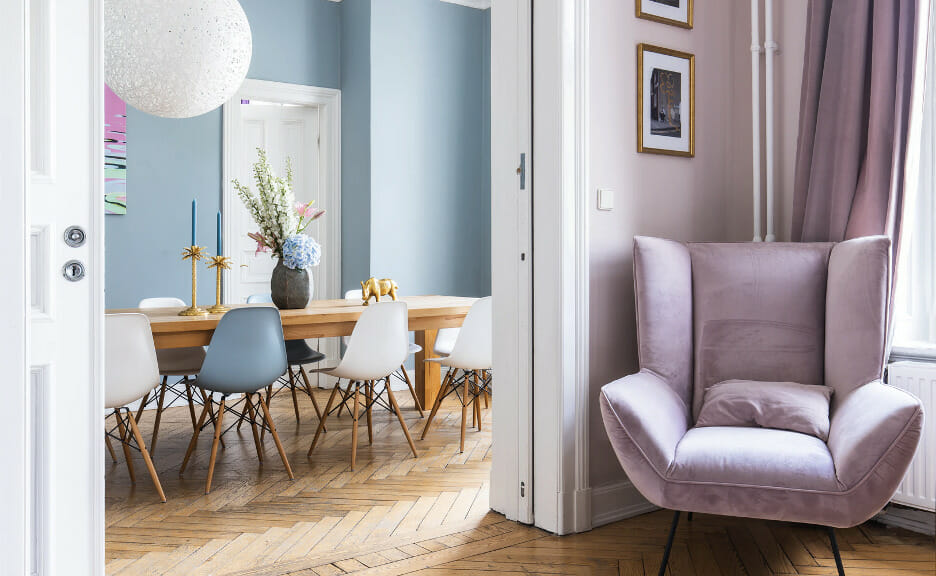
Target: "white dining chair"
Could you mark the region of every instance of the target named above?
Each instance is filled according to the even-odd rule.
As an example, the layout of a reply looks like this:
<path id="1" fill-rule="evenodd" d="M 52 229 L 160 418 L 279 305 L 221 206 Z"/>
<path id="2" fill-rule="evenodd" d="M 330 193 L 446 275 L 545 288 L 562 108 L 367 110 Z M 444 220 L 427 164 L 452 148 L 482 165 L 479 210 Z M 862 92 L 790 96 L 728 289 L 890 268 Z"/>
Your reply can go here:
<path id="1" fill-rule="evenodd" d="M 357 321 L 348 342 L 346 351 L 338 366 L 321 372 L 339 379 L 333 389 L 308 452 L 310 457 L 324 429 L 327 417 L 345 404 L 351 403 L 352 429 L 351 470 L 355 469 L 361 397 L 363 391 L 369 443 L 373 444 L 372 408 L 375 404 L 384 405 L 381 398 L 386 394 L 390 409 L 395 413 L 414 456 L 419 456 L 389 383 L 389 377 L 403 362 L 407 355 L 407 306 L 404 301 L 375 303 L 367 307 Z M 341 388 L 341 379 L 348 380 L 348 393 L 344 394 L 336 406 L 335 401 Z M 383 380 L 385 385 L 378 390 L 374 384 Z"/>
<path id="2" fill-rule="evenodd" d="M 421 418 L 424 417 L 424 411 L 411 380 L 405 365 L 405 360 L 394 373 L 391 375 L 407 385 L 414 403 L 416 409 L 419 413 Z M 361 289 L 353 289 L 345 292 L 345 300 L 363 302 L 363 297 Z M 415 343 L 407 341 L 407 357 L 417 354 L 423 350 L 422 346 Z M 348 336 L 343 336 L 343 343 L 347 346 L 349 338 Z"/>
<path id="3" fill-rule="evenodd" d="M 131 482 L 135 483 L 135 472 L 133 466 L 131 449 L 139 449 L 162 503 L 167 501 L 151 458 L 133 415 L 127 405 L 140 399 L 159 384 L 160 378 L 155 347 L 149 321 L 144 314 L 107 314 L 105 322 L 105 410 L 111 410 L 117 425 L 106 431 L 106 439 L 113 458 L 114 454 L 109 439 L 118 440 L 122 446 Z"/>
<path id="4" fill-rule="evenodd" d="M 155 452 L 162 414 L 165 408 L 171 405 L 180 398 L 186 398 L 193 429 L 197 422 L 195 404 L 203 403 L 195 396 L 195 390 L 191 384 L 193 378 L 198 375 L 205 357 L 205 348 L 199 346 L 182 348 L 160 349 L 156 351 L 161 383 L 152 391 L 148 391 L 141 402 L 135 420 L 139 422 L 144 409 L 155 399 L 157 403 L 153 432 L 150 447 L 151 454 Z M 167 308 L 182 308 L 187 306 L 182 299 L 171 297 L 142 298 L 137 307 L 142 310 L 149 310 Z M 169 403 L 164 402 L 168 391 L 170 395 Z"/>
<path id="5" fill-rule="evenodd" d="M 468 405 L 473 404 L 474 416 L 478 430 L 481 430 L 481 414 L 478 397 L 491 391 L 492 339 L 492 315 L 491 296 L 477 300 L 471 307 L 458 334 L 451 352 L 447 357 L 427 359 L 448 368 L 447 373 L 422 432 L 421 439 L 425 438 L 443 400 L 451 394 L 455 394 L 462 406 L 460 452 L 464 450 Z"/>
<path id="6" fill-rule="evenodd" d="M 436 355 L 441 356 L 448 356 L 451 352 L 458 337 L 460 328 L 443 328 L 438 330 L 433 350 Z"/>

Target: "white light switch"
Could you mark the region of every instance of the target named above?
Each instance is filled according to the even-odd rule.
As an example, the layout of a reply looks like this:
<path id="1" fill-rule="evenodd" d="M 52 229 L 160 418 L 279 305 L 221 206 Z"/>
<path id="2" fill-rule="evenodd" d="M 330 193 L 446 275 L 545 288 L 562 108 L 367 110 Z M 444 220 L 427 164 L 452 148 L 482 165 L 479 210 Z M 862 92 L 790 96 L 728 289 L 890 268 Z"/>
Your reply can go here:
<path id="1" fill-rule="evenodd" d="M 614 206 L 614 191 L 609 189 L 598 189 L 598 210 L 609 211 L 613 210 Z"/>

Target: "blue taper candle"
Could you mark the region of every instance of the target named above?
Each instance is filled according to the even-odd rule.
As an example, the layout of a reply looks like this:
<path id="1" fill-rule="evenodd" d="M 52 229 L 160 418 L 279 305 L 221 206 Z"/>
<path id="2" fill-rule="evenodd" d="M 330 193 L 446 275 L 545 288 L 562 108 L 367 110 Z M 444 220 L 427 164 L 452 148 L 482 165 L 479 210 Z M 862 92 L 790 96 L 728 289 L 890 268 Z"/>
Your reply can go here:
<path id="1" fill-rule="evenodd" d="M 193 198 L 192 203 L 191 231 L 191 246 L 196 246 L 197 236 L 196 232 L 197 224 L 197 199 Z"/>
<path id="2" fill-rule="evenodd" d="M 222 215 L 220 209 L 217 214 L 217 256 L 222 256 L 223 254 L 222 247 L 223 249 L 222 238 Z"/>

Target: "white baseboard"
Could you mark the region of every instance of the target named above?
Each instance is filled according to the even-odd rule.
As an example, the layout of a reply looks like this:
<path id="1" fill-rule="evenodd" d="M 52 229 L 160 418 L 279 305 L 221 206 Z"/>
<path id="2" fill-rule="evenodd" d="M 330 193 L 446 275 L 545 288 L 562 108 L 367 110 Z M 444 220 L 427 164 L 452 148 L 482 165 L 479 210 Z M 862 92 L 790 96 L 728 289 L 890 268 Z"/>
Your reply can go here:
<path id="1" fill-rule="evenodd" d="M 644 498 L 628 479 L 624 481 L 600 486 L 591 489 L 591 524 L 593 528 L 646 513 L 658 508 Z"/>
<path id="2" fill-rule="evenodd" d="M 583 532 L 589 530 L 593 527 L 593 517 L 592 513 L 593 495 L 593 490 L 589 488 L 576 491 L 574 499 L 575 505 L 574 528 L 574 532 Z"/>

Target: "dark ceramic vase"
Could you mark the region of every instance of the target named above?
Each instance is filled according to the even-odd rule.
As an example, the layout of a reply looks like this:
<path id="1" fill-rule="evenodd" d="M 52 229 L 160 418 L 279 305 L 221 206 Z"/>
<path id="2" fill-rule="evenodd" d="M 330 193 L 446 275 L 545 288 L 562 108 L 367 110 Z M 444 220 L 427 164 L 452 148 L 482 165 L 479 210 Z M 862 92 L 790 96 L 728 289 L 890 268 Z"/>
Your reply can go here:
<path id="1" fill-rule="evenodd" d="M 271 293 L 274 304 L 280 309 L 301 309 L 306 307 L 312 295 L 312 287 L 308 270 L 304 269 L 293 269 L 286 267 L 280 259 L 274 269 L 271 278 Z"/>

